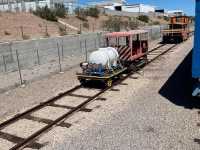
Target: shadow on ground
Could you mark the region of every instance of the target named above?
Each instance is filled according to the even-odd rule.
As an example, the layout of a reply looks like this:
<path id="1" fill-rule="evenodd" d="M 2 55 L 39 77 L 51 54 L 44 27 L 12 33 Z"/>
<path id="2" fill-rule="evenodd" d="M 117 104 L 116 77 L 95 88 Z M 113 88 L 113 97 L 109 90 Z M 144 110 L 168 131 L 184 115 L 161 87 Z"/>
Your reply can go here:
<path id="1" fill-rule="evenodd" d="M 200 99 L 196 98 L 194 98 L 191 96 L 192 92 L 192 85 L 193 81 L 191 77 L 191 70 L 192 54 L 192 50 L 185 58 L 182 62 L 177 68 L 167 81 L 162 87 L 159 91 L 159 94 L 166 98 L 173 103 L 179 106 L 182 106 L 188 109 L 199 108 L 200 108 Z"/>

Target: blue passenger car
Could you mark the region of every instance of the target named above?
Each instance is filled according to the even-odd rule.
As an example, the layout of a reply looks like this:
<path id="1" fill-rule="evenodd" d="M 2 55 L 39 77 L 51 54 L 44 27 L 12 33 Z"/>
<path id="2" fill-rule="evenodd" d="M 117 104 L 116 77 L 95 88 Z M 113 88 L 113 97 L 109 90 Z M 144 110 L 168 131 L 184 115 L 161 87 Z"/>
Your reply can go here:
<path id="1" fill-rule="evenodd" d="M 194 46 L 193 52 L 192 65 L 192 76 L 194 80 L 195 78 L 195 82 L 193 91 L 192 95 L 195 96 L 199 96 L 200 94 L 200 0 L 196 0 L 196 8 L 195 25 L 195 29 Z"/>

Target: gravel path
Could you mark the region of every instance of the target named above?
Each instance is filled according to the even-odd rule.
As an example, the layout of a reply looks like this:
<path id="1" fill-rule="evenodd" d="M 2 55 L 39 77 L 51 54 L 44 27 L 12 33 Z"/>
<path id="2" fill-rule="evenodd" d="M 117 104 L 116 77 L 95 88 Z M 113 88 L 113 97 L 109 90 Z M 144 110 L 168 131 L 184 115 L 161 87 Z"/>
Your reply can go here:
<path id="1" fill-rule="evenodd" d="M 190 70 L 188 62 L 190 57 L 189 53 L 192 47 L 192 39 L 191 39 L 145 68 L 144 71 L 139 72 L 116 87 L 119 91 L 108 91 L 100 97 L 107 99 L 104 101 L 97 100 L 88 105 L 87 108 L 92 109 L 92 112 L 79 112 L 64 122 L 73 124 L 70 128 L 56 127 L 40 138 L 37 142 L 44 145 L 43 150 L 52 150 L 56 149 L 61 150 L 90 150 L 101 149 L 126 150 L 167 150 L 171 149 L 184 150 L 199 150 L 200 146 L 197 142 L 200 138 L 199 129 L 197 125 L 199 118 L 197 111 L 200 107 L 200 103 L 191 100 L 184 94 L 190 94 L 188 83 L 187 79 L 190 77 Z M 78 84 L 74 74 L 80 68 L 75 68 L 62 74 L 58 74 L 39 81 L 36 81 L 23 88 L 17 88 L 0 95 L 0 122 L 10 117 L 15 114 L 31 107 L 49 98 Z M 27 132 L 22 136 L 28 136 L 35 128 L 30 128 L 34 122 L 27 122 L 27 120 L 22 120 L 25 122 L 16 127 Z M 47 112 L 54 112 L 56 116 L 64 113 L 59 110 L 52 110 L 48 109 L 34 114 L 36 116 L 51 117 Z M 14 144 L 0 139 L 0 150 L 9 148 Z M 16 135 L 19 134 L 14 128 L 10 131 Z M 66 103 L 65 98 L 58 103 Z M 88 91 L 79 91 L 85 93 Z M 73 101 L 69 101 L 73 105 Z M 7 127 L 4 132 L 7 132 Z"/>
<path id="2" fill-rule="evenodd" d="M 192 47 L 192 39 L 172 51 L 144 69 L 144 72 L 134 75 L 134 78 L 129 79 L 124 82 L 126 84 L 115 87 L 121 91 L 109 91 L 102 96 L 108 100 L 104 101 L 97 101 L 88 106 L 88 108 L 93 108 L 93 113 L 79 113 L 66 122 L 72 122 L 73 126 L 68 129 L 57 127 L 52 130 L 38 141 L 45 143 L 49 141 L 48 145 L 43 148 L 45 150 L 50 149 L 67 150 L 65 149 L 74 150 L 124 150 L 199 150 L 200 146 L 197 142 L 200 137 L 199 129 L 197 126 L 199 119 L 198 112 L 200 105 L 200 103 L 189 99 L 185 95 L 189 94 L 189 91 L 186 91 L 188 87 L 186 79 L 189 78 L 190 72 L 188 61 L 190 57 L 190 51 Z M 174 83 L 169 83 L 171 79 Z M 166 93 L 169 89 L 170 93 Z M 173 96 L 174 93 L 178 94 Z M 170 91 L 170 87 L 173 91 Z"/>

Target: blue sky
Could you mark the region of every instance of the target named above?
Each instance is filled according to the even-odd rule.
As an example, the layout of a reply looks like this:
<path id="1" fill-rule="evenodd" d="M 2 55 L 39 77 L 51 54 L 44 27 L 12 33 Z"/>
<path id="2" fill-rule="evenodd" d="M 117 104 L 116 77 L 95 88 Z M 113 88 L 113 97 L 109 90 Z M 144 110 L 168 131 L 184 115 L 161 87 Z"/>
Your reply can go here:
<path id="1" fill-rule="evenodd" d="M 164 8 L 170 10 L 175 9 L 179 9 L 184 10 L 187 14 L 188 15 L 194 15 L 195 9 L 194 10 L 195 6 L 195 0 L 127 0 L 129 4 L 134 3 L 141 3 L 153 5 L 158 7 L 159 8 Z M 88 0 L 80 0 L 80 2 L 85 2 Z M 92 0 L 90 0 L 91 3 Z M 97 1 L 99 0 L 95 0 Z"/>

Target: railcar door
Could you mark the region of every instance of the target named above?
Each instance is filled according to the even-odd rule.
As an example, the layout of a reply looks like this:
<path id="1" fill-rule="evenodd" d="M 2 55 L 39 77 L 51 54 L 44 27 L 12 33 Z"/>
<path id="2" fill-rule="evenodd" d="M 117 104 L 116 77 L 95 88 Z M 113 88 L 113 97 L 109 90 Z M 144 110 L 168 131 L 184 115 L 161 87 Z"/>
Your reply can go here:
<path id="1" fill-rule="evenodd" d="M 141 43 L 140 42 L 140 38 L 139 34 L 134 34 L 132 37 L 132 61 L 138 58 L 138 54 L 140 53 L 140 47 Z"/>
<path id="2" fill-rule="evenodd" d="M 141 53 L 144 54 L 148 52 L 148 33 L 145 33 L 141 34 L 141 51 L 142 49 Z"/>

